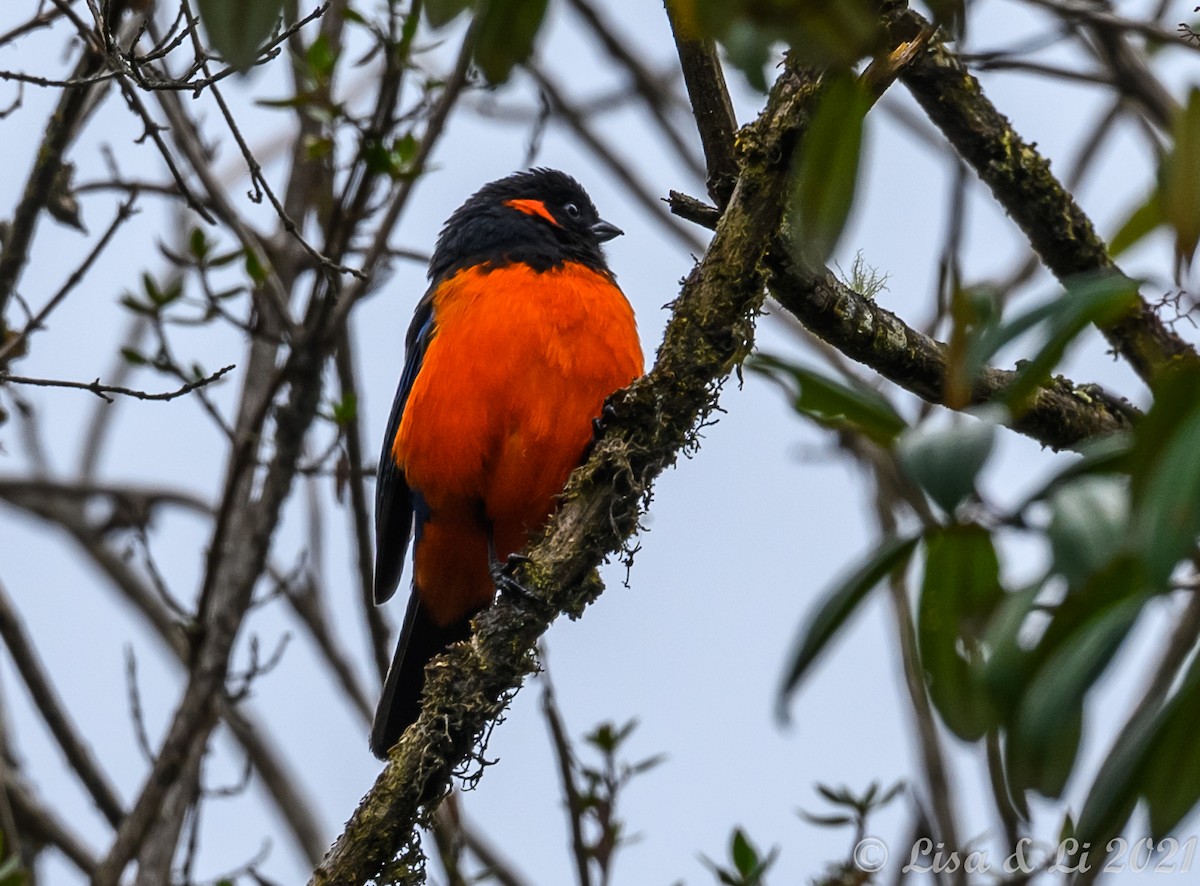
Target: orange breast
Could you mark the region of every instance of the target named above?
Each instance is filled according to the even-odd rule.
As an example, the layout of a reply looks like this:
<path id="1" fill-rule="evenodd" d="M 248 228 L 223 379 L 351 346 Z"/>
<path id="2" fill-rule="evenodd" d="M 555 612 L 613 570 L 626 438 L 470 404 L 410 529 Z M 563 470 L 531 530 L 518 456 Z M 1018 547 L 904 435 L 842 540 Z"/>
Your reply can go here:
<path id="1" fill-rule="evenodd" d="M 521 264 L 487 270 L 465 269 L 443 283 L 434 297 L 435 331 L 412 389 L 392 450 L 410 486 L 422 495 L 430 513 L 415 546 L 415 582 L 434 619 L 445 625 L 488 603 L 493 592 L 486 561 L 485 532 L 490 522 L 501 559 L 524 546 L 529 533 L 545 522 L 570 471 L 578 464 L 606 397 L 642 374 L 642 357 L 632 310 L 623 294 L 609 278 L 578 264 L 570 263 L 540 274 Z"/>

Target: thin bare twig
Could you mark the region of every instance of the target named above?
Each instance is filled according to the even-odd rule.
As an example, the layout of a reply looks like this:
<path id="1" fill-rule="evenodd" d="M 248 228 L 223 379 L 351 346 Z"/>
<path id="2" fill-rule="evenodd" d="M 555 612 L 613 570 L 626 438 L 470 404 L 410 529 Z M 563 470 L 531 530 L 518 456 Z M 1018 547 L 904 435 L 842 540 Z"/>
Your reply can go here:
<path id="1" fill-rule="evenodd" d="M 550 731 L 569 823 L 572 843 L 572 854 L 576 869 L 578 886 L 591 886 L 591 879 L 588 848 L 583 831 L 584 806 L 575 779 L 575 760 L 571 745 L 561 718 L 548 674 L 543 671 L 542 711 Z"/>
<path id="2" fill-rule="evenodd" d="M 569 102 L 553 80 L 537 64 L 529 64 L 528 69 L 535 82 L 546 97 L 554 114 L 561 119 L 594 156 L 625 186 L 627 193 L 635 199 L 658 225 L 679 244 L 694 254 L 698 254 L 704 250 L 704 243 L 688 230 L 676 223 L 664 206 L 660 198 L 654 195 L 649 187 L 633 173 L 628 162 L 621 160 L 607 144 L 596 135 L 592 128 Z"/>
<path id="3" fill-rule="evenodd" d="M 87 256 L 55 294 L 18 334 L 12 337 L 0 347 L 0 367 L 6 365 L 11 355 L 21 353 L 30 335 L 37 330 L 43 328 L 46 318 L 82 280 L 95 261 L 106 248 L 120 226 L 132 216 L 138 193 L 136 188 L 119 207 L 113 220 Z"/>
<path id="4" fill-rule="evenodd" d="M 349 519 L 355 545 L 359 584 L 359 596 L 374 662 L 381 686 L 386 675 L 390 662 L 390 636 L 380 608 L 375 605 L 374 596 L 373 544 L 370 529 L 371 525 L 364 482 L 365 478 L 361 472 L 348 472 L 343 482 L 349 489 Z M 345 456 L 351 465 L 359 465 L 363 463 L 362 428 L 351 338 L 343 328 L 335 358 L 343 400 L 355 404 L 352 418 L 342 427 L 346 448 Z"/>
<path id="5" fill-rule="evenodd" d="M 70 766 L 105 818 L 115 829 L 124 816 L 124 810 L 114 787 L 94 756 L 89 746 L 72 722 L 42 663 L 17 611 L 4 588 L 0 584 L 0 635 L 35 705 Z"/>
<path id="6" fill-rule="evenodd" d="M 185 384 L 173 391 L 153 393 L 120 386 L 103 384 L 97 379 L 91 382 L 37 378 L 0 373 L 0 384 L 9 383 L 43 387 L 53 387 L 83 390 L 94 394 L 107 402 L 112 403 L 113 399 L 110 395 L 120 395 L 148 401 L 170 401 L 216 381 L 235 368 L 235 364 L 230 364 L 207 376 Z"/>

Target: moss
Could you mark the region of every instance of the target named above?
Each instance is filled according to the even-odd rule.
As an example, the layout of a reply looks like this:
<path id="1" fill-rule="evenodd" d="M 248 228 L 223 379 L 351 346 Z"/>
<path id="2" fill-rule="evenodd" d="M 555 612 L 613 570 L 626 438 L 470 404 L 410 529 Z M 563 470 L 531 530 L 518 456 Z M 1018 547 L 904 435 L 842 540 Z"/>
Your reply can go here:
<path id="1" fill-rule="evenodd" d="M 1105 244 L 1072 196 L 1054 176 L 1047 160 L 1017 134 L 1007 119 L 987 100 L 980 85 L 944 46 L 934 45 L 902 74 L 902 81 L 966 162 L 970 164 L 1025 234 L 1044 263 L 1063 283 L 1080 274 L 1116 271 Z M 1196 360 L 1193 349 L 1160 321 L 1156 314 L 1143 302 L 1139 308 L 1102 330 L 1117 352 L 1123 356 L 1144 379 L 1151 380 L 1179 354 Z M 890 25 L 899 34 L 928 24 L 911 9 L 895 14 Z"/>
<path id="2" fill-rule="evenodd" d="M 558 513 L 528 553 L 531 559 L 518 575 L 534 595 L 574 618 L 603 591 L 595 566 L 606 556 L 622 551 L 636 526 L 653 478 L 695 444 L 697 431 L 716 407 L 723 378 L 749 351 L 765 291 L 763 261 L 766 245 L 781 223 L 790 153 L 807 120 L 806 105 L 817 89 L 812 78 L 789 66 L 778 82 L 760 119 L 736 137 L 743 170 L 707 254 L 685 281 L 651 373 L 614 398 L 605 436 L 568 484 Z M 421 860 L 413 842 L 413 829 L 448 783 L 451 767 L 471 753 L 522 678 L 537 668 L 530 651 L 550 620 L 533 607 L 502 601 L 477 617 L 471 642 L 455 646 L 429 666 L 423 716 L 403 736 L 385 770 L 312 880 L 313 884 L 362 882 L 381 875 L 384 882 L 420 883 Z"/>

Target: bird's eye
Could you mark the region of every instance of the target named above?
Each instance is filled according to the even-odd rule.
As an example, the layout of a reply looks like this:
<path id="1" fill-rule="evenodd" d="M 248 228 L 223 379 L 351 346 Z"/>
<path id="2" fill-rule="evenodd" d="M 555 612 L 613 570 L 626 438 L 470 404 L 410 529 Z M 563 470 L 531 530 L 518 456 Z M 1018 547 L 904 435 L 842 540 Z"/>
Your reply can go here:
<path id="1" fill-rule="evenodd" d="M 578 206 L 574 203 L 568 203 L 563 208 L 567 215 L 575 220 L 581 216 L 581 212 Z"/>

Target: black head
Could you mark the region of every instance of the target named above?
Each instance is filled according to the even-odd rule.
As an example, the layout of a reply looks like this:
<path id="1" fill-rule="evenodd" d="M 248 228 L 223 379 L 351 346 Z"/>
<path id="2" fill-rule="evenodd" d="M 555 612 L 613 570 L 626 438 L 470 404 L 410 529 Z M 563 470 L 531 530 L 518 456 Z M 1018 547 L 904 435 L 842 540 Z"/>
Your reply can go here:
<path id="1" fill-rule="evenodd" d="M 592 201 L 577 181 L 558 170 L 540 168 L 514 174 L 487 184 L 474 194 L 449 218 L 440 235 L 430 265 L 429 276 L 438 279 L 464 267 L 482 263 L 501 265 L 513 262 L 526 263 L 540 271 L 556 267 L 567 261 L 577 261 L 597 270 L 608 272 L 600 244 L 621 234 L 620 229 L 601 219 Z"/>

